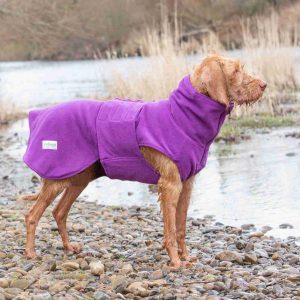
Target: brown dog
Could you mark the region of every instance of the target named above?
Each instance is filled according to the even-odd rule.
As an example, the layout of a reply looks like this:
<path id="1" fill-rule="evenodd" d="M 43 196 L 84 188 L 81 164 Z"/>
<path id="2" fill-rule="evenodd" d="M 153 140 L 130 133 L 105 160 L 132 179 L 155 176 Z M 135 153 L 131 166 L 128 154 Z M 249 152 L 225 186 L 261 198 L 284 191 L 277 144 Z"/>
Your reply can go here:
<path id="1" fill-rule="evenodd" d="M 196 258 L 189 257 L 185 241 L 186 231 L 186 218 L 194 179 L 194 175 L 182 183 L 177 165 L 169 158 L 157 150 L 147 147 L 141 147 L 140 151 L 149 164 L 159 173 L 160 177 L 158 183 L 159 197 L 164 223 L 164 245 L 170 257 L 172 267 L 177 268 Z M 64 250 L 72 252 L 79 252 L 79 246 L 70 243 L 66 225 L 67 217 L 70 209 L 75 200 L 91 181 L 105 175 L 102 165 L 98 161 L 82 172 L 67 179 L 55 180 L 43 179 L 40 192 L 33 195 L 23 196 L 23 200 L 38 200 L 26 215 L 27 237 L 25 255 L 29 258 L 35 257 L 35 232 L 39 221 L 45 210 L 58 195 L 64 193 L 52 212 L 57 224 L 63 242 Z M 239 105 L 255 103 L 262 95 L 266 87 L 266 83 L 247 74 L 238 60 L 224 58 L 216 55 L 212 55 L 203 60 L 194 70 L 190 77 L 191 83 L 194 89 L 227 106 L 232 102 Z"/>

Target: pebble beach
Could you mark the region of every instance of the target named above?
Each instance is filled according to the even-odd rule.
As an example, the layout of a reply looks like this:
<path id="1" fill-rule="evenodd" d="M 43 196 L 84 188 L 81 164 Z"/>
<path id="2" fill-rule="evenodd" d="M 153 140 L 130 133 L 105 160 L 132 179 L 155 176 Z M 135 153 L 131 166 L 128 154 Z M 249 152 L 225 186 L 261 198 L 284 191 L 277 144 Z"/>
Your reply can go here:
<path id="1" fill-rule="evenodd" d="M 18 139 L 16 135 L 9 138 L 0 137 L 0 153 L 1 157 L 0 176 L 0 299 L 30 299 L 34 300 L 53 299 L 172 299 L 300 299 L 300 264 L 299 255 L 300 241 L 291 236 L 284 240 L 267 235 L 270 229 L 267 225 L 257 229 L 253 224 L 244 224 L 239 227 L 227 226 L 208 215 L 201 218 L 188 218 L 187 227 L 187 243 L 191 253 L 198 258 L 197 262 L 188 267 L 175 271 L 170 270 L 168 254 L 162 247 L 163 233 L 163 224 L 161 215 L 156 205 L 146 207 L 138 206 L 125 207 L 121 206 L 104 206 L 79 198 L 72 207 L 68 220 L 68 225 L 71 241 L 82 245 L 82 251 L 78 254 L 67 255 L 63 252 L 61 240 L 51 213 L 54 203 L 46 212 L 39 224 L 36 237 L 38 258 L 28 261 L 23 255 L 25 243 L 25 230 L 24 215 L 33 203 L 17 200 L 17 195 L 37 190 L 39 179 L 35 176 L 31 178 L 20 174 L 21 163 L 2 150 Z M 20 179 L 25 182 L 20 189 Z"/>
<path id="2" fill-rule="evenodd" d="M 133 207 L 127 208 L 102 206 L 78 200 L 71 211 L 68 224 L 71 240 L 83 246 L 82 252 L 75 255 L 64 255 L 59 234 L 49 210 L 41 220 L 37 234 L 37 247 L 38 257 L 30 261 L 23 257 L 25 239 L 24 212 L 29 205 L 21 202 L 10 201 L 0 205 L 0 299 L 135 299 L 289 299 L 300 299 L 299 245 L 292 237 L 284 241 L 267 236 L 268 225 L 257 232 L 250 223 L 239 228 L 227 226 L 217 222 L 210 216 L 199 219 L 189 219 L 187 225 L 188 229 L 187 240 L 192 254 L 198 257 L 198 262 L 189 267 L 174 271 L 170 270 L 168 256 L 162 246 L 163 230 L 161 216 L 155 207 Z"/>

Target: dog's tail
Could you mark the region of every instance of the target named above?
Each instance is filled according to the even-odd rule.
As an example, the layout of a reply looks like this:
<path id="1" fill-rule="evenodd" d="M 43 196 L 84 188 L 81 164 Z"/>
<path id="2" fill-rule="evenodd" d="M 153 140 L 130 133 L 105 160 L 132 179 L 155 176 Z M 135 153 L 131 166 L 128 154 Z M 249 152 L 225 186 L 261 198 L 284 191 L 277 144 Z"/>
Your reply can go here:
<path id="1" fill-rule="evenodd" d="M 22 195 L 18 197 L 18 200 L 32 201 L 36 201 L 37 200 L 40 193 L 39 192 L 37 193 L 26 195 Z"/>

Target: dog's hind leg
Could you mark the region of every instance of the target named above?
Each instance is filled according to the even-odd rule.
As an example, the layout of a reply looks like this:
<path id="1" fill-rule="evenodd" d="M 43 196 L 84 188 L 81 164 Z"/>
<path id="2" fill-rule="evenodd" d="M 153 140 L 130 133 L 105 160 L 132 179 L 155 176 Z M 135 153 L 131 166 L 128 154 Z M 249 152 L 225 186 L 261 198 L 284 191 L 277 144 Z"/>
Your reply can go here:
<path id="1" fill-rule="evenodd" d="M 100 177 L 106 175 L 103 168 L 99 161 L 97 161 L 82 172 L 67 179 L 68 184 L 69 184 L 62 197 L 58 203 L 55 207 L 53 211 L 53 215 L 57 223 L 59 232 L 61 236 L 63 244 L 65 250 L 71 252 L 79 252 L 81 248 L 77 245 L 70 243 L 66 225 L 67 221 L 68 214 L 72 205 L 77 198 L 80 194 L 90 182 Z"/>
<path id="2" fill-rule="evenodd" d="M 47 180 L 43 180 L 42 187 L 38 197 L 37 201 L 29 211 L 26 215 L 25 219 L 27 232 L 26 243 L 25 256 L 28 258 L 33 258 L 36 256 L 35 247 L 35 236 L 36 228 L 40 219 L 47 207 L 48 207 L 58 194 L 62 192 L 64 188 L 61 184 L 55 181 Z"/>
<path id="3" fill-rule="evenodd" d="M 56 206 L 52 212 L 57 224 L 59 232 L 61 236 L 63 244 L 64 250 L 68 252 L 72 252 L 76 253 L 80 251 L 80 245 L 71 244 L 69 240 L 69 235 L 68 235 L 66 223 L 67 223 L 67 217 L 71 207 L 74 202 L 87 185 L 71 185 L 65 190 L 63 195 Z"/>
<path id="4" fill-rule="evenodd" d="M 37 200 L 40 193 L 40 192 L 36 193 L 26 195 L 22 195 L 18 197 L 18 200 L 32 201 L 36 201 Z"/>

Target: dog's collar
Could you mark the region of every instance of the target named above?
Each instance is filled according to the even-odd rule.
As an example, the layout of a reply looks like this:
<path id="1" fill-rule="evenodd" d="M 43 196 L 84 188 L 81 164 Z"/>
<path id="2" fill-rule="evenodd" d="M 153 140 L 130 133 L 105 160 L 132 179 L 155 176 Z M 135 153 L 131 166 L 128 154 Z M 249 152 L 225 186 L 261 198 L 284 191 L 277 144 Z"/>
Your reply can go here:
<path id="1" fill-rule="evenodd" d="M 179 84 L 178 89 L 173 92 L 175 92 L 179 90 L 181 94 L 183 94 L 187 100 L 188 99 L 189 99 L 193 101 L 196 100 L 201 101 L 203 105 L 207 105 L 214 108 L 215 110 L 221 112 L 219 113 L 225 112 L 228 114 L 230 114 L 234 107 L 234 102 L 230 101 L 229 105 L 224 105 L 226 104 L 221 103 L 214 99 L 206 95 L 201 93 L 195 89 L 191 83 L 190 76 L 191 75 L 188 75 L 183 78 Z M 194 108 L 197 109 L 197 107 Z"/>
<path id="2" fill-rule="evenodd" d="M 197 91 L 192 85 L 190 81 L 190 77 L 187 76 L 183 78 L 178 87 L 169 97 L 170 109 L 171 114 L 174 120 L 186 134 L 198 144 L 203 144 L 203 141 L 212 141 L 223 123 L 225 118 L 233 109 L 233 103 L 226 105 L 219 102 Z"/>

